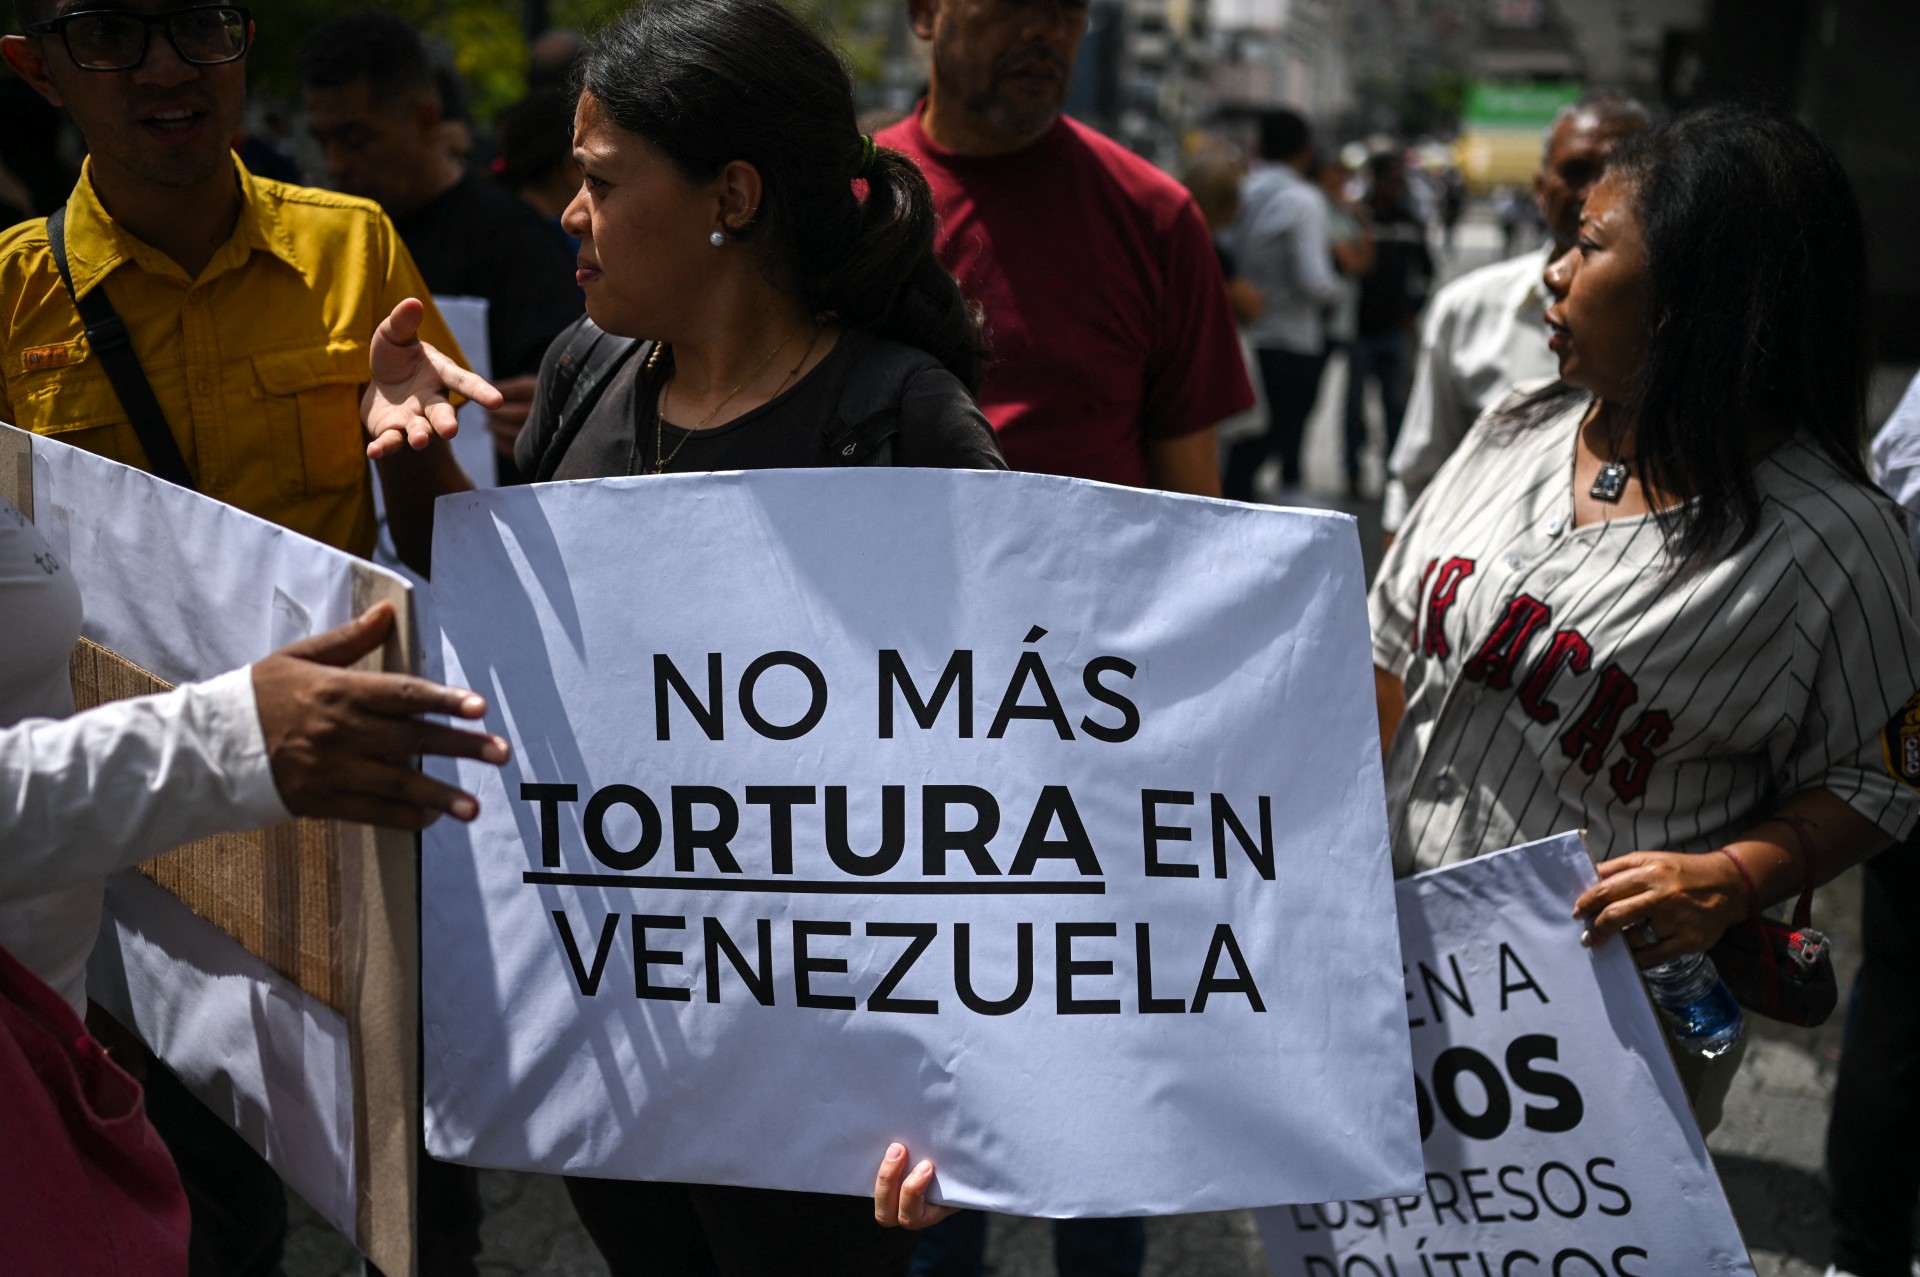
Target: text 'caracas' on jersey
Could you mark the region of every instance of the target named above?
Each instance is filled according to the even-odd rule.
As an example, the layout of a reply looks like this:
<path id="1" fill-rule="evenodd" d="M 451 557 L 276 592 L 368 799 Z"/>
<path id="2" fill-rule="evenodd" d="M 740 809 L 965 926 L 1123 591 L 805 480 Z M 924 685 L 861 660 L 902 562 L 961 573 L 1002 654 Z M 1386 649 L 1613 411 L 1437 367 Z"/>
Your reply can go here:
<path id="1" fill-rule="evenodd" d="M 1920 686 L 1920 600 L 1913 555 L 1890 501 L 1842 474 L 1803 438 L 1788 442 L 1755 467 L 1763 504 L 1757 533 L 1742 547 L 1700 573 L 1672 577 L 1655 517 L 1630 517 L 1574 528 L 1571 473 L 1581 402 L 1565 414 L 1518 433 L 1481 422 L 1417 504 L 1384 563 L 1370 598 L 1375 664 L 1404 681 L 1408 706 L 1386 766 L 1396 872 L 1414 872 L 1579 827 L 1599 860 L 1639 849 L 1706 851 L 1749 827 L 1798 790 L 1824 787 L 1895 837 L 1906 834 L 1920 809 L 1920 732 L 1905 725 Z"/>

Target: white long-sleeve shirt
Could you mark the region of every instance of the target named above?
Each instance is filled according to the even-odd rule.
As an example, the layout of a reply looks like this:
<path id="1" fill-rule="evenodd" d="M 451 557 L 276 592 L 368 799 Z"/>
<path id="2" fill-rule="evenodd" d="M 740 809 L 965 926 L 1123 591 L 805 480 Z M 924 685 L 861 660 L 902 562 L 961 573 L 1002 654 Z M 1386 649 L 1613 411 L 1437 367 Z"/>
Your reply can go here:
<path id="1" fill-rule="evenodd" d="M 1518 383 L 1557 377 L 1558 359 L 1548 348 L 1543 316 L 1548 301 L 1542 277 L 1550 250 L 1545 248 L 1477 269 L 1453 281 L 1436 294 L 1425 321 L 1410 394 L 1397 443 L 1391 457 L 1383 513 L 1383 528 L 1397 534 L 1411 507 L 1466 436 L 1471 425 Z"/>
<path id="2" fill-rule="evenodd" d="M 81 628 L 81 598 L 68 570 L 27 519 L 0 499 L 0 748 L 0 943 L 83 1012 L 85 964 L 98 929 L 104 876 L 180 843 L 289 819 L 272 780 L 248 668 L 155 696 L 116 702 L 74 716 L 68 660 Z"/>
<path id="3" fill-rule="evenodd" d="M 1908 536 L 1920 555 L 1920 375 L 1909 386 L 1890 418 L 1872 441 L 1870 452 L 1873 476 L 1879 484 L 1908 514 Z"/>

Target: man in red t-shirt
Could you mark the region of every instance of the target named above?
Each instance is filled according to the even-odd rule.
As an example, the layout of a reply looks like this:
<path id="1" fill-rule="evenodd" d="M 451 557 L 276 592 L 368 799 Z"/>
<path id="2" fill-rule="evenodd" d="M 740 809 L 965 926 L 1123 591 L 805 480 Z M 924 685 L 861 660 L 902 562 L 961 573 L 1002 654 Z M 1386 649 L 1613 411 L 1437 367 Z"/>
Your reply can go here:
<path id="1" fill-rule="evenodd" d="M 1217 496 L 1220 491 L 1215 425 L 1254 403 L 1220 270 L 1203 218 L 1186 190 L 1148 162 L 1061 114 L 1087 17 L 1085 0 L 908 0 L 914 31 L 933 48 L 929 94 L 914 115 L 877 135 L 875 142 L 913 156 L 931 183 L 939 218 L 937 256 L 984 310 L 991 353 L 979 399 L 1012 468 Z"/>
<path id="2" fill-rule="evenodd" d="M 1215 426 L 1254 403 L 1221 272 L 1202 214 L 1184 188 L 1149 163 L 1061 114 L 1087 20 L 1086 0 L 907 0 L 915 34 L 932 45 L 930 93 L 911 117 L 876 135 L 875 142 L 914 157 L 928 178 L 938 214 L 936 255 L 984 310 L 991 353 L 978 399 L 1012 468 L 1211 496 L 1221 495 Z M 1141 1272 L 1146 1241 L 1143 1220 L 1062 1220 L 1054 1235 L 1061 1276 Z M 977 1212 L 963 1212 L 922 1233 L 914 1277 L 976 1277 L 983 1268 L 986 1223 Z"/>

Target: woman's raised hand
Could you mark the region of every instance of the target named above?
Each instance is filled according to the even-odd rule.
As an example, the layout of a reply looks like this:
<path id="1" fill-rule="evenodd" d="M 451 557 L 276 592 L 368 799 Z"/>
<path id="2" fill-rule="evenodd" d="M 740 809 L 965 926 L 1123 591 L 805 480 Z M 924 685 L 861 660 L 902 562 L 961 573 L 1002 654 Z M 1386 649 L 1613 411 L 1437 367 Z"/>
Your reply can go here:
<path id="1" fill-rule="evenodd" d="M 876 1178 L 874 1200 L 876 1221 L 884 1227 L 901 1227 L 911 1230 L 926 1228 L 956 1213 L 958 1208 L 927 1203 L 924 1197 L 933 1180 L 934 1168 L 932 1161 L 924 1159 L 909 1172 L 909 1155 L 906 1146 L 897 1142 L 888 1145 Z"/>
<path id="2" fill-rule="evenodd" d="M 435 436 L 452 439 L 459 425 L 448 393 L 457 393 L 492 410 L 505 402 L 501 392 L 479 376 L 463 368 L 417 336 L 425 306 L 417 299 L 409 298 L 399 303 L 376 331 L 371 346 L 370 379 L 362 400 L 362 422 L 369 438 L 367 455 L 374 459 L 392 456 L 408 446 L 417 451 L 428 447 Z"/>

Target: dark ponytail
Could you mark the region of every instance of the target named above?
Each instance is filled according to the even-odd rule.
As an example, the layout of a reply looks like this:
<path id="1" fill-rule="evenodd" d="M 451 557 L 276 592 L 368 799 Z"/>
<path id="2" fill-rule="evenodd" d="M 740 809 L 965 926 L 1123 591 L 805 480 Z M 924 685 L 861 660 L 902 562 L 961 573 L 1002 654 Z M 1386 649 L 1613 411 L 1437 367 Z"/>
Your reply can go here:
<path id="1" fill-rule="evenodd" d="M 935 214 L 930 186 L 911 157 L 888 148 L 876 148 L 866 176 L 868 191 L 862 204 L 859 230 L 843 263 L 823 279 L 816 301 L 820 308 L 838 313 L 842 321 L 930 352 L 972 392 L 977 390 L 985 348 L 978 309 L 964 300 L 955 281 L 934 256 Z"/>
<path id="2" fill-rule="evenodd" d="M 762 206 L 740 237 L 755 242 L 772 278 L 790 277 L 812 311 L 930 353 L 972 391 L 977 389 L 984 346 L 978 315 L 933 255 L 934 213 L 929 187 L 911 158 L 879 148 L 868 161 L 867 144 L 856 128 L 851 81 L 839 55 L 778 0 L 654 0 L 629 10 L 596 38 L 582 65 L 581 84 L 619 124 L 664 152 L 690 181 L 708 182 L 735 159 L 754 165 L 763 182 Z M 865 168 L 866 197 L 859 199 L 853 187 Z"/>

